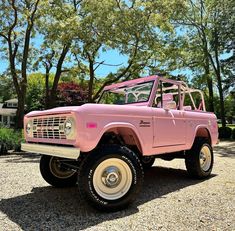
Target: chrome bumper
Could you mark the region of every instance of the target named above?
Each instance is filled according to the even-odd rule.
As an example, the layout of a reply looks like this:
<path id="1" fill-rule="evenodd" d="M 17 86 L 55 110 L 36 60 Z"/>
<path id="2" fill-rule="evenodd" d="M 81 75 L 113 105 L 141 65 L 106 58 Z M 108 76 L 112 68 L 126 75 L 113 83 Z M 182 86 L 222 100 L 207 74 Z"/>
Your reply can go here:
<path id="1" fill-rule="evenodd" d="M 56 146 L 43 144 L 25 143 L 21 143 L 21 150 L 24 151 L 34 153 L 44 154 L 47 155 L 59 157 L 71 159 L 78 159 L 78 158 L 80 155 L 80 149 L 78 148 L 72 147 Z"/>

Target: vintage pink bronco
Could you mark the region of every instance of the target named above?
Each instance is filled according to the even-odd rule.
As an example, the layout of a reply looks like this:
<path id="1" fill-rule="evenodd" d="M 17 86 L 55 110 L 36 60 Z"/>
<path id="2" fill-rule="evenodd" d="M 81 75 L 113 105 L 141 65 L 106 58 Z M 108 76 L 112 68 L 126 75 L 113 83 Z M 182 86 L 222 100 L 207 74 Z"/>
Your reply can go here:
<path id="1" fill-rule="evenodd" d="M 213 163 L 213 155 L 212 146 L 217 143 L 218 129 L 215 115 L 206 111 L 203 95 L 200 90 L 190 89 L 183 81 L 175 81 L 156 76 L 150 76 L 111 85 L 105 88 L 97 103 L 93 104 L 85 104 L 81 106 L 61 107 L 44 111 L 34 111 L 26 115 L 24 121 L 26 142 L 22 144 L 22 150 L 42 154 L 40 162 L 40 170 L 43 177 L 49 184 L 58 187 L 69 187 L 77 184 L 82 196 L 95 207 L 102 210 L 116 210 L 124 208 L 135 199 L 141 188 L 144 176 L 144 170 L 152 166 L 156 157 L 166 160 L 171 160 L 175 158 L 184 158 L 187 170 L 190 175 L 197 178 L 206 178 L 211 174 Z"/>

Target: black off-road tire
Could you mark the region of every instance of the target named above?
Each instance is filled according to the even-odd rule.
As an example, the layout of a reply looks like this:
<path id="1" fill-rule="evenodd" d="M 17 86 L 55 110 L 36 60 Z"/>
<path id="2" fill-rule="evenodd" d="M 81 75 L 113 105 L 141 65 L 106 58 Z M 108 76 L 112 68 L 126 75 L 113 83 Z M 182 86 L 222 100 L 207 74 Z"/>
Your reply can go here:
<path id="1" fill-rule="evenodd" d="M 155 157 L 151 156 L 142 156 L 141 158 L 141 162 L 144 169 L 145 170 L 149 170 L 147 169 L 151 168 L 155 161 Z"/>
<path id="2" fill-rule="evenodd" d="M 126 147 L 113 144 L 114 145 L 110 145 L 102 146 L 92 151 L 84 160 L 79 170 L 78 177 L 78 185 L 81 196 L 92 206 L 99 210 L 104 211 L 115 211 L 120 210 L 128 206 L 136 198 L 140 191 L 143 183 L 144 175 L 143 168 L 139 159 L 135 153 Z M 110 185 L 108 185 L 108 177 L 106 173 L 112 174 L 111 168 L 118 170 L 113 170 L 115 174 L 119 176 L 114 182 L 119 182 L 114 186 L 112 187 L 114 191 L 117 190 L 118 192 L 115 194 L 114 192 L 110 193 Z M 118 189 L 121 184 L 125 185 L 126 184 L 130 185 L 126 189 L 122 188 L 119 192 Z M 118 194 L 117 198 L 114 197 Z M 104 175 L 107 176 L 105 179 Z"/>
<path id="3" fill-rule="evenodd" d="M 191 177 L 199 179 L 203 179 L 209 177 L 211 173 L 213 166 L 214 159 L 213 155 L 213 151 L 212 148 L 207 139 L 201 137 L 197 137 L 195 140 L 193 145 L 191 149 L 185 153 L 185 160 L 186 168 L 188 172 Z M 203 163 L 204 158 L 200 157 L 203 153 L 204 152 L 208 153 L 204 156 L 207 156 L 207 164 L 205 164 L 205 168 L 202 164 L 201 165 L 200 158 Z"/>
<path id="4" fill-rule="evenodd" d="M 54 166 L 55 164 L 56 163 L 52 162 L 56 160 L 52 158 L 56 158 L 58 160 L 59 158 L 51 156 L 43 155 L 42 154 L 40 161 L 40 171 L 42 176 L 46 182 L 55 187 L 61 187 L 59 188 L 66 187 L 71 187 L 76 185 L 77 181 L 77 172 L 73 172 L 62 168 L 61 170 L 59 166 L 58 166 Z M 63 177 L 63 171 L 65 173 L 67 172 L 68 174 L 64 176 Z M 57 174 L 55 168 L 57 168 L 58 167 L 59 173 L 58 172 Z M 60 172 L 61 174 L 62 172 L 62 175 L 59 176 L 59 175 Z M 70 171 L 70 175 L 69 173 Z"/>

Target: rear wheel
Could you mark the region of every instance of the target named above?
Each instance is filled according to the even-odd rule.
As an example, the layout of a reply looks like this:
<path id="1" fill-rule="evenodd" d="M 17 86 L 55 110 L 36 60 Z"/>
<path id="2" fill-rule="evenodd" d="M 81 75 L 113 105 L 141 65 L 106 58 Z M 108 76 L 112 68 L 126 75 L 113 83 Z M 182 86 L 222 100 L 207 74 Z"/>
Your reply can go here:
<path id="1" fill-rule="evenodd" d="M 50 156 L 43 155 L 40 160 L 40 171 L 42 176 L 46 182 L 53 186 L 58 187 L 68 187 L 76 185 L 77 179 L 77 172 L 73 170 L 69 170 L 64 167 L 63 167 L 62 163 L 63 159 L 58 157 Z"/>
<path id="2" fill-rule="evenodd" d="M 108 145 L 95 150 L 88 154 L 87 158 L 83 162 L 79 171 L 78 184 L 81 195 L 93 206 L 99 210 L 112 211 L 123 209 L 134 200 L 138 194 L 141 188 L 143 180 L 143 169 L 140 161 L 133 151 L 127 148 L 117 145 Z"/>
<path id="3" fill-rule="evenodd" d="M 196 138 L 192 148 L 188 151 L 186 152 L 185 161 L 187 170 L 189 174 L 193 177 L 201 179 L 204 178 L 208 177 L 211 173 L 213 166 L 213 160 L 214 160 L 213 156 L 213 152 L 212 148 L 208 142 L 208 140 L 204 138 Z"/>

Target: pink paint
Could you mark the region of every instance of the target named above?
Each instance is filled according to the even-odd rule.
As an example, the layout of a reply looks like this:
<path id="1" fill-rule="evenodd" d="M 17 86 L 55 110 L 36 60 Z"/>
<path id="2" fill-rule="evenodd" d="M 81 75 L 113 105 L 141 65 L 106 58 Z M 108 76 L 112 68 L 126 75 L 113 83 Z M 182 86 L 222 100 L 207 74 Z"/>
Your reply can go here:
<path id="1" fill-rule="evenodd" d="M 154 81 L 154 85 L 150 96 L 148 102 L 137 103 L 124 105 L 93 104 L 89 103 L 81 106 L 65 107 L 61 107 L 43 111 L 37 111 L 31 112 L 25 116 L 24 123 L 26 124 L 36 118 L 48 117 L 58 115 L 74 118 L 76 128 L 74 138 L 60 140 L 52 139 L 34 138 L 25 133 L 26 142 L 39 143 L 48 143 L 66 145 L 72 145 L 78 148 L 83 152 L 88 152 L 96 147 L 104 133 L 111 132 L 121 135 L 127 145 L 137 145 L 143 155 L 151 155 L 187 150 L 192 147 L 195 137 L 198 132 L 204 135 L 209 134 L 212 145 L 215 145 L 218 139 L 218 130 L 215 114 L 200 110 L 194 110 L 189 106 L 182 104 L 178 109 L 168 109 L 153 107 L 154 102 L 158 85 L 158 80 L 165 80 L 161 77 L 155 76 L 152 76 L 115 84 L 105 87 L 105 90 L 114 89 L 125 86 L 131 86 L 149 81 Z M 166 81 L 175 84 L 182 85 L 182 82 L 167 79 Z M 212 125 L 207 124 L 209 119 Z"/>

